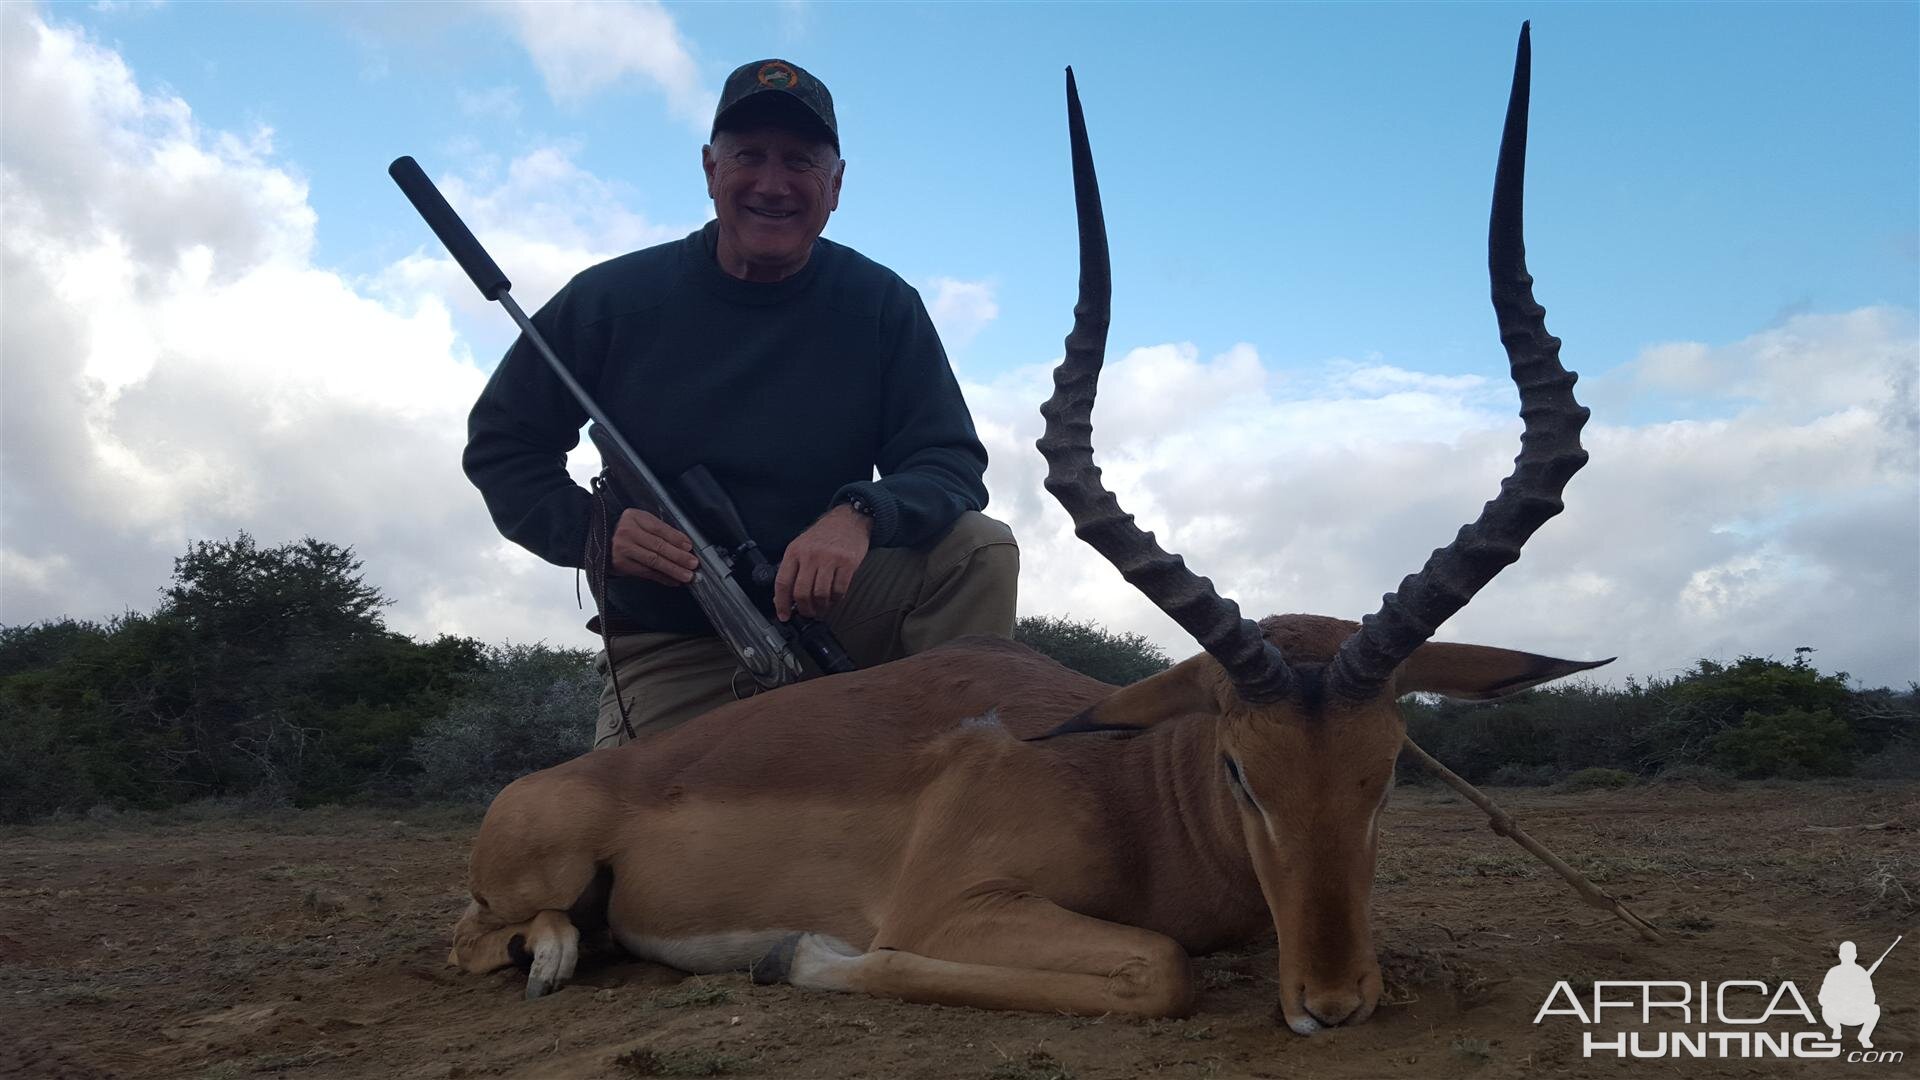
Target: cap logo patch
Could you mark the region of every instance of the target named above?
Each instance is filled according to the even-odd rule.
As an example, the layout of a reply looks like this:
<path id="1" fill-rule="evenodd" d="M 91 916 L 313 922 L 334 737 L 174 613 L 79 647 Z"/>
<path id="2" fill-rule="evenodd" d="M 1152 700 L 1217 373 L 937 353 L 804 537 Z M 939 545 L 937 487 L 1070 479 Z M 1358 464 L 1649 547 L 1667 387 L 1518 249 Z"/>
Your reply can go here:
<path id="1" fill-rule="evenodd" d="M 762 66 L 757 73 L 757 81 L 763 86 L 773 89 L 790 91 L 797 88 L 800 81 L 798 74 L 788 65 L 778 62 L 770 62 Z"/>

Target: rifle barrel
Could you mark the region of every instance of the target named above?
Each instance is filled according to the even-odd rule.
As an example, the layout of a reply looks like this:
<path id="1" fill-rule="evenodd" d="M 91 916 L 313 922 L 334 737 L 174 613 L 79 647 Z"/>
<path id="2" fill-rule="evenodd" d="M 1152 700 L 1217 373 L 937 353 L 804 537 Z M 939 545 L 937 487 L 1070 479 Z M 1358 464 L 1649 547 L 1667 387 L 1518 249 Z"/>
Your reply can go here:
<path id="1" fill-rule="evenodd" d="M 688 537 L 696 551 L 706 551 L 710 546 L 689 517 L 681 510 L 665 487 L 552 350 L 506 289 L 502 289 L 497 299 L 518 324 L 522 331 L 593 422 L 600 426 L 626 461 L 647 483 L 669 521 Z"/>
<path id="2" fill-rule="evenodd" d="M 1868 976 L 1871 977 L 1890 952 L 1903 940 L 1904 934 L 1896 937 L 1895 941 L 1888 947 L 1867 971 Z"/>
<path id="3" fill-rule="evenodd" d="M 511 296 L 509 280 L 412 156 L 403 156 L 390 163 L 389 174 L 486 299 L 500 303 L 590 419 L 604 429 L 617 449 L 652 488 L 668 521 L 687 535 L 697 552 L 710 547 L 630 444 L 561 361 Z"/>

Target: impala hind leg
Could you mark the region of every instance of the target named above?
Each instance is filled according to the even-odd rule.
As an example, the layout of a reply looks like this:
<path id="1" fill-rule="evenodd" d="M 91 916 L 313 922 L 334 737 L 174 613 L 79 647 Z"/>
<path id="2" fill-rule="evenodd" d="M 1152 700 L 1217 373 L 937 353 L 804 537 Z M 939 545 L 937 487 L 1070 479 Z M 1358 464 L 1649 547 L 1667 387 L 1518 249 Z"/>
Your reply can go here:
<path id="1" fill-rule="evenodd" d="M 1189 959 L 1178 943 L 1158 933 L 1079 915 L 1034 895 L 997 894 L 972 897 L 942 920 L 915 919 L 925 929 L 907 934 L 882 932 L 873 950 L 861 954 L 822 934 L 793 935 L 755 966 L 755 981 L 785 981 L 804 988 L 850 991 L 926 1003 L 1086 1015 L 1116 1013 L 1149 1017 L 1183 1016 L 1193 1009 L 1194 987 Z"/>

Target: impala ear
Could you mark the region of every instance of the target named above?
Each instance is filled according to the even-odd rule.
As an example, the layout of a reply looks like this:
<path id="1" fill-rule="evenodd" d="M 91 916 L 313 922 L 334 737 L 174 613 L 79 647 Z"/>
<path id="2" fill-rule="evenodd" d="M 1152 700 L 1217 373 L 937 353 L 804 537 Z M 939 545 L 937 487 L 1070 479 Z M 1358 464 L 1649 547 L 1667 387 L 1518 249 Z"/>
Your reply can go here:
<path id="1" fill-rule="evenodd" d="M 1459 700 L 1488 701 L 1515 694 L 1550 681 L 1610 663 L 1615 657 L 1597 661 L 1572 661 L 1511 650 L 1464 644 L 1430 642 L 1416 649 L 1396 674 L 1398 693 L 1428 692 Z"/>
<path id="2" fill-rule="evenodd" d="M 1221 673 L 1218 663 L 1203 652 L 1160 673 L 1120 689 L 1039 738 L 1098 731 L 1142 731 L 1162 721 L 1190 713 L 1218 711 L 1214 686 Z"/>

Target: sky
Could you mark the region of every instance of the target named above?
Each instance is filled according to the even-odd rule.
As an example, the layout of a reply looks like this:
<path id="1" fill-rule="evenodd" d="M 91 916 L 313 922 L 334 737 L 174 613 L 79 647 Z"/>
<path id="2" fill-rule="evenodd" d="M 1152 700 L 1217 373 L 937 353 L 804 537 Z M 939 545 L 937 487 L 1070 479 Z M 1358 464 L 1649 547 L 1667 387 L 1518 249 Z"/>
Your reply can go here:
<path id="1" fill-rule="evenodd" d="M 1920 678 L 1920 4 L 580 4 L 10 3 L 0 13 L 0 624 L 151 610 L 188 543 L 246 532 L 271 545 L 310 535 L 355 548 L 398 631 L 592 648 L 569 572 L 501 540 L 458 466 L 468 408 L 516 330 L 454 266 L 384 172 L 395 156 L 414 155 L 489 249 L 530 312 L 587 265 L 691 232 L 711 215 L 698 165 L 721 80 L 738 63 L 778 55 L 814 71 L 833 90 L 848 164 L 843 200 L 826 233 L 890 267 L 918 289 L 935 317 L 990 456 L 990 507 L 1021 539 L 1021 612 L 1091 619 L 1188 656 L 1196 647 L 1079 540 L 1041 485 L 1038 409 L 1071 318 L 1077 270 L 1061 73 L 1072 64 L 1086 107 L 1114 255 L 1114 322 L 1095 425 L 1096 456 L 1124 507 L 1252 615 L 1300 610 L 1357 619 L 1492 497 L 1518 448 L 1517 405 L 1487 299 L 1484 229 L 1518 25 L 1533 19 L 1534 83 L 1527 198 L 1528 265 L 1592 420 L 1564 512 L 1438 636 L 1577 658 L 1619 657 L 1602 681 L 1673 676 L 1699 658 L 1811 656 L 1869 686 Z"/>

